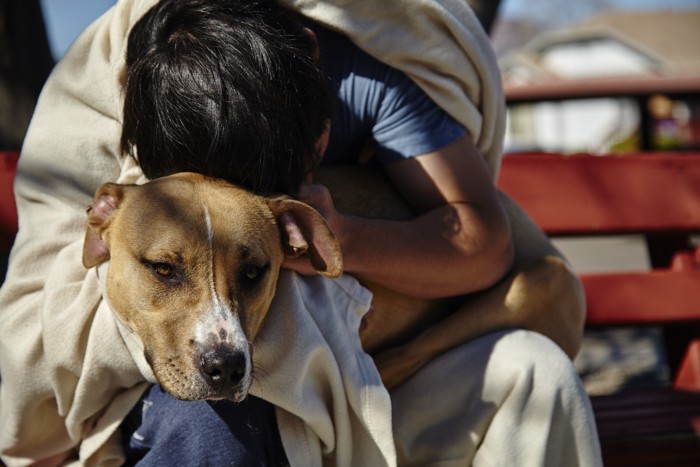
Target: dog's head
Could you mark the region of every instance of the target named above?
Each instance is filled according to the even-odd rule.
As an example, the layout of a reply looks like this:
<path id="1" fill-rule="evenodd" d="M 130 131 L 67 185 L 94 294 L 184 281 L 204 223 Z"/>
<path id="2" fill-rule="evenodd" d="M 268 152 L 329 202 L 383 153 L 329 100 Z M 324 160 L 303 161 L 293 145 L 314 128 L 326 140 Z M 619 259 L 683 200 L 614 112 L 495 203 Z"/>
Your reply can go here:
<path id="1" fill-rule="evenodd" d="M 342 272 L 342 261 L 337 241 L 324 219 L 308 205 L 288 198 L 263 198 L 221 181 L 187 173 L 161 178 L 139 186 L 108 183 L 101 186 L 88 210 L 88 224 L 82 260 L 87 268 L 109 260 L 106 294 L 115 312 L 142 340 L 146 357 L 159 384 L 175 397 L 186 400 L 227 398 L 239 401 L 246 397 L 251 382 L 252 368 L 252 344 L 266 315 L 274 294 L 280 267 L 285 255 L 296 256 L 305 253 L 316 270 L 329 277 L 336 277 Z"/>

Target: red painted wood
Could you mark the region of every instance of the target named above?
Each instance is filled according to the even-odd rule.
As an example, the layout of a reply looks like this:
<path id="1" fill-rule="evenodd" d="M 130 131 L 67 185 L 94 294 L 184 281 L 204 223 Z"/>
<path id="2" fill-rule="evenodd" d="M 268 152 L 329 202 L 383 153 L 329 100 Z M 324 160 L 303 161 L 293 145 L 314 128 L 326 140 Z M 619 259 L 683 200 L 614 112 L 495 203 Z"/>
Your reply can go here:
<path id="1" fill-rule="evenodd" d="M 19 154 L 15 152 L 0 152 L 0 251 L 8 252 L 11 247 L 18 228 L 18 224 L 17 215 L 13 190 L 13 185 Z"/>
<path id="2" fill-rule="evenodd" d="M 587 323 L 595 325 L 638 324 L 653 324 L 692 321 L 700 321 L 700 269 L 687 271 L 657 270 L 644 273 L 606 274 L 585 274 L 581 275 L 586 295 L 587 311 Z"/>
<path id="3" fill-rule="evenodd" d="M 625 233 L 632 232 L 700 232 L 700 153 L 655 153 L 618 156 L 527 154 L 515 154 L 504 157 L 498 184 L 501 189 L 515 199 L 545 231 L 552 235 Z"/>
<path id="4" fill-rule="evenodd" d="M 587 98 L 616 97 L 648 97 L 656 94 L 675 95 L 682 95 L 697 94 L 700 89 L 700 76 L 640 76 L 633 79 L 626 77 L 612 77 L 591 79 L 584 82 L 558 79 L 550 80 L 544 80 L 524 85 L 513 85 L 507 84 L 505 88 L 506 99 L 509 104 L 528 102 L 555 101 Z"/>
<path id="5" fill-rule="evenodd" d="M 674 382 L 674 387 L 685 390 L 700 392 L 700 338 L 692 341 L 689 345 Z M 696 433 L 700 433 L 700 414 L 694 421 L 694 428 Z"/>

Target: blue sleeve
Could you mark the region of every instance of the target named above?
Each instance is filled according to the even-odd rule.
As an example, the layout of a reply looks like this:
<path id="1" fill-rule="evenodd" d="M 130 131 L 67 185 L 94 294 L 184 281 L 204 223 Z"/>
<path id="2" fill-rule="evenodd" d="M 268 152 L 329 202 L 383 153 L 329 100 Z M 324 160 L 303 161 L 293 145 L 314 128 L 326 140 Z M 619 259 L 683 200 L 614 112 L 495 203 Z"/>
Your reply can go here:
<path id="1" fill-rule="evenodd" d="M 363 146 L 370 141 L 374 142 L 379 160 L 383 162 L 391 162 L 432 152 L 448 145 L 466 133 L 465 129 L 438 106 L 406 75 L 366 54 L 342 35 L 320 28 L 316 30 L 321 51 L 321 63 L 330 80 L 332 93 L 335 97 L 329 145 L 323 164 L 355 163 Z"/>
<path id="2" fill-rule="evenodd" d="M 446 146 L 465 134 L 466 130 L 436 104 L 411 80 L 406 75 L 390 68 L 385 82 L 375 84 L 383 87 L 383 97 L 376 107 L 376 118 L 373 128 L 373 137 L 377 144 L 377 155 L 381 161 L 387 162 L 429 153 Z"/>

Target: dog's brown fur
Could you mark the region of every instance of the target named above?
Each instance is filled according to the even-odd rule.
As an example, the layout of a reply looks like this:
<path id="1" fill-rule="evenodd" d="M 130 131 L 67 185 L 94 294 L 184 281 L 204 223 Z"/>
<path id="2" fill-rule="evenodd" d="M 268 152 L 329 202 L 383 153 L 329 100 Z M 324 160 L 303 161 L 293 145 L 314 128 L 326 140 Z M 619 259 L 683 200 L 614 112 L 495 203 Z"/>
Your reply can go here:
<path id="1" fill-rule="evenodd" d="M 287 198 L 262 198 L 221 181 L 187 173 L 155 180 L 142 186 L 107 184 L 100 186 L 88 211 L 88 223 L 83 258 L 85 267 L 92 267 L 110 259 L 105 295 L 122 321 L 142 339 L 146 356 L 157 380 L 166 391 L 181 399 L 245 398 L 248 390 L 252 371 L 250 342 L 254 341 L 272 300 L 280 267 L 285 255 L 308 253 L 318 272 L 335 278 L 342 272 L 342 259 L 334 236 L 323 218 L 307 205 Z"/>
<path id="2" fill-rule="evenodd" d="M 306 253 L 318 271 L 332 278 L 341 273 L 342 261 L 337 241 L 321 216 L 305 204 L 284 198 L 261 198 L 226 183 L 191 174 L 181 174 L 153 181 L 141 187 L 107 184 L 99 189 L 90 210 L 84 262 L 88 268 L 111 258 L 106 293 L 114 310 L 143 340 L 146 354 L 160 384 L 171 394 L 184 399 L 228 397 L 239 401 L 248 391 L 249 377 L 233 384 L 213 383 L 202 369 L 203 342 L 195 343 L 194 330 L 211 308 L 212 295 L 205 283 L 209 259 L 201 205 L 207 205 L 213 225 L 213 269 L 218 296 L 230 301 L 228 312 L 238 317 L 247 341 L 252 343 L 267 312 L 283 257 Z M 522 327 L 549 335 L 573 357 L 579 348 L 583 314 L 580 284 L 554 249 L 514 203 L 504 196 L 502 200 L 515 227 L 516 264 L 511 274 L 491 289 L 473 296 L 438 300 L 422 300 L 405 296 L 373 284 L 365 284 L 373 291 L 373 308 L 360 335 L 364 349 L 373 355 L 387 388 L 398 385 L 435 356 L 463 342 L 495 330 Z M 328 185 L 339 210 L 370 217 L 406 219 L 414 215 L 377 170 L 358 167 L 318 171 L 314 180 Z M 152 265 L 168 264 L 188 278 L 175 286 L 162 279 Z M 240 279 L 250 265 L 256 271 L 265 264 L 266 275 L 254 289 L 242 286 Z M 216 338 L 216 325 L 210 332 Z"/>

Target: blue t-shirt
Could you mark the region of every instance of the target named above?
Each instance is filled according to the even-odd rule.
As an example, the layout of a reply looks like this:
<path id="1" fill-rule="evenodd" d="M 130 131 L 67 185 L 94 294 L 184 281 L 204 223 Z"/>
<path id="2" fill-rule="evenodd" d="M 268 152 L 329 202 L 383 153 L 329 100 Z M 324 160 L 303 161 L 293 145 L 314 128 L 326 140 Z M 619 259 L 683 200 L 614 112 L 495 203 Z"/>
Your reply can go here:
<path id="1" fill-rule="evenodd" d="M 434 151 L 448 145 L 466 133 L 465 129 L 438 106 L 405 74 L 375 59 L 360 49 L 344 36 L 314 24 L 312 27 L 318 38 L 321 58 L 321 66 L 330 79 L 331 93 L 335 98 L 328 149 L 322 161 L 323 165 L 356 163 L 363 148 L 370 141 L 374 142 L 378 159 L 382 163 L 396 161 Z"/>

